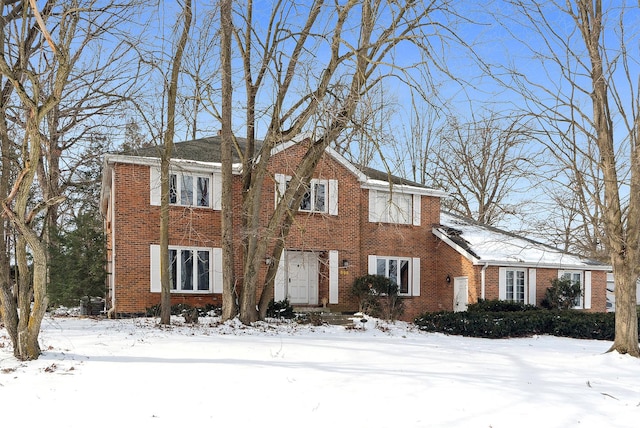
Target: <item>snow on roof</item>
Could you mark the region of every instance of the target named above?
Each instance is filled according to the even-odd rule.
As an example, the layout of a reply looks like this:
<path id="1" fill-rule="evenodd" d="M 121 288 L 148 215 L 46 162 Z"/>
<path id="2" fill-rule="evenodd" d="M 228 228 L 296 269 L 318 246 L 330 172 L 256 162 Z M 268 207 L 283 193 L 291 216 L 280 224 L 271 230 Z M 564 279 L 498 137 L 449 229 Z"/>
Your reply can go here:
<path id="1" fill-rule="evenodd" d="M 441 238 L 455 249 L 477 264 L 485 264 L 505 266 L 522 265 L 541 267 L 568 268 L 586 268 L 598 270 L 610 270 L 611 267 L 602 263 L 562 251 L 554 247 L 496 228 L 476 223 L 472 220 L 449 213 L 441 212 L 440 225 L 434 226 L 434 234 Z"/>

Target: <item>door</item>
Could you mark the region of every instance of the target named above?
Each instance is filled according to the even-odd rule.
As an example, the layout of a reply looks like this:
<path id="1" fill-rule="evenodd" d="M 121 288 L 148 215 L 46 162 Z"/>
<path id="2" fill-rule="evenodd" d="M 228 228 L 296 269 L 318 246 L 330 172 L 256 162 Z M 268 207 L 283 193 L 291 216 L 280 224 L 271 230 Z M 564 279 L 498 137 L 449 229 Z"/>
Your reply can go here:
<path id="1" fill-rule="evenodd" d="M 454 297 L 453 308 L 454 312 L 466 311 L 468 304 L 468 277 L 455 277 L 454 280 Z"/>
<path id="2" fill-rule="evenodd" d="M 318 259 L 316 254 L 311 252 L 293 252 L 287 252 L 288 261 L 287 266 L 288 275 L 287 292 L 291 304 L 318 304 Z"/>

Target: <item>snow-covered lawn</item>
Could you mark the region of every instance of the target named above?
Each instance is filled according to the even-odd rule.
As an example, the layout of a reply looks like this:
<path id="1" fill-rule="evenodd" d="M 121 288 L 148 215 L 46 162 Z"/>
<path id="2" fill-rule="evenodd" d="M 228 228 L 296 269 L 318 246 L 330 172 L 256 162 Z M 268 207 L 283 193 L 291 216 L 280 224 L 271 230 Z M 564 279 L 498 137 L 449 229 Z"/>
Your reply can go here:
<path id="1" fill-rule="evenodd" d="M 565 339 L 545 336 L 522 339 L 498 340 L 477 339 L 422 333 L 405 323 L 385 324 L 370 321 L 365 331 L 333 326 L 312 327 L 293 324 L 260 324 L 250 329 L 234 323 L 220 325 L 216 318 L 201 318 L 199 325 L 187 326 L 177 316 L 170 327 L 160 328 L 154 319 L 115 320 L 45 317 L 40 340 L 44 353 L 38 361 L 24 363 L 13 359 L 6 331 L 0 328 L 0 420 L 3 427 L 15 426 L 20 417 L 28 418 L 19 426 L 36 427 L 274 427 L 398 427 L 640 427 L 640 361 L 613 353 L 605 354 L 610 342 Z"/>

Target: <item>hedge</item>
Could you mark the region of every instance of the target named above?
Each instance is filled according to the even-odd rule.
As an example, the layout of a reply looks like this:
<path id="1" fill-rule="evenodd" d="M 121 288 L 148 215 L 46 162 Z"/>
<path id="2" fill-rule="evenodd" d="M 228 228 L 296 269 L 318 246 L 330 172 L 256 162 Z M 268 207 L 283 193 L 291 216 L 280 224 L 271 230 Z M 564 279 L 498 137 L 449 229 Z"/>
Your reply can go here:
<path id="1" fill-rule="evenodd" d="M 570 310 L 528 310 L 526 311 L 497 312 L 483 311 L 447 312 L 425 313 L 414 320 L 420 330 L 431 332 L 438 332 L 454 335 L 489 338 L 528 337 L 534 335 L 545 334 L 564 337 L 586 339 L 613 340 L 615 329 L 615 313 L 589 313 Z"/>

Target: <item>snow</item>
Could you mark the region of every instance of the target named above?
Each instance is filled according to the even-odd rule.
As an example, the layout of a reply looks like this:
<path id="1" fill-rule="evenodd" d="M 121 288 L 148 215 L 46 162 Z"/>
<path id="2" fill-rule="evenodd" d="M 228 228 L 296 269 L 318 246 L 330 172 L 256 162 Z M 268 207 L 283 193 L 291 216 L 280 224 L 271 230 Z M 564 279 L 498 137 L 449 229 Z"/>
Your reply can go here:
<path id="1" fill-rule="evenodd" d="M 236 322 L 222 324 L 214 317 L 201 318 L 198 325 L 184 325 L 181 317 L 172 318 L 172 326 L 159 327 L 156 319 L 146 318 L 116 320 L 46 316 L 39 341 L 45 353 L 36 361 L 22 363 L 13 357 L 6 331 L 0 327 L 0 419 L 5 427 L 17 424 L 20 417 L 28 418 L 21 426 L 85 427 L 193 427 L 198 426 L 331 427 L 637 427 L 640 421 L 640 360 L 615 353 L 604 353 L 612 343 L 542 336 L 522 339 L 495 340 L 468 338 L 421 332 L 410 324 L 369 321 L 362 330 L 335 326 L 313 326 L 282 322 L 260 323 L 248 328 Z"/>
<path id="2" fill-rule="evenodd" d="M 608 269 L 606 265 L 596 266 L 593 261 L 576 256 L 538 242 L 531 240 L 494 228 L 476 224 L 458 216 L 441 211 L 441 224 L 454 228 L 463 233 L 459 236 L 466 241 L 473 252 L 480 257 L 480 262 L 503 263 L 519 263 L 542 266 L 550 265 Z"/>

